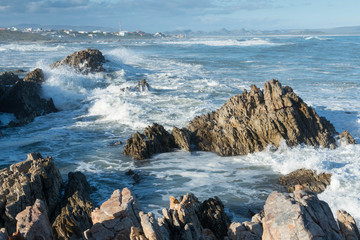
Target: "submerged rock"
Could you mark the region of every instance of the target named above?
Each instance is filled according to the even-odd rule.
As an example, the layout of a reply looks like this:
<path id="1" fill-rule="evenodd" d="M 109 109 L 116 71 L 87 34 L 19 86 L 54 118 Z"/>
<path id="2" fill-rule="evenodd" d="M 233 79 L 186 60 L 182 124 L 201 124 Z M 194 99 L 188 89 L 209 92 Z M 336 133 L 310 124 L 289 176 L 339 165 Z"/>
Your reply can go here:
<path id="1" fill-rule="evenodd" d="M 16 235 L 24 237 L 24 239 L 28 240 L 32 240 L 43 239 L 50 240 L 54 239 L 51 226 L 48 217 L 45 203 L 37 198 L 33 206 L 28 206 L 21 212 L 16 216 L 17 224 L 17 233 Z"/>
<path id="2" fill-rule="evenodd" d="M 72 54 L 62 60 L 54 63 L 49 67 L 56 68 L 63 66 L 69 66 L 81 72 L 86 74 L 88 73 L 99 72 L 104 71 L 103 64 L 104 62 L 105 64 L 105 59 L 103 55 L 99 50 L 95 49 L 88 49 L 80 51 L 79 51 Z"/>
<path id="3" fill-rule="evenodd" d="M 339 227 L 338 227 L 330 209 L 327 203 L 319 200 L 315 194 L 301 190 L 299 186 L 294 192 L 289 194 L 287 193 L 272 192 L 267 199 L 264 207 L 263 232 L 262 240 L 266 240 L 299 239 L 297 240 L 318 239 L 342 239 Z"/>
<path id="4" fill-rule="evenodd" d="M 312 192 L 316 193 L 320 193 L 324 191 L 327 186 L 330 185 L 331 179 L 331 174 L 327 173 L 324 173 L 318 174 L 314 171 L 309 169 L 299 169 L 297 170 L 292 172 L 286 175 L 279 178 L 279 183 L 285 186 L 290 193 L 294 191 L 296 185 L 300 185 L 305 189 Z"/>
<path id="5" fill-rule="evenodd" d="M 18 213 L 22 211 L 28 206 L 32 206 L 37 199 L 43 200 L 47 207 L 47 215 L 52 216 L 59 202 L 61 194 L 62 179 L 59 170 L 55 167 L 54 162 L 51 157 L 44 158 L 38 153 L 30 153 L 26 161 L 11 165 L 9 170 L 7 168 L 0 170 L 0 227 L 5 227 L 11 235 L 16 230 L 16 217 Z"/>
<path id="6" fill-rule="evenodd" d="M 356 240 L 360 239 L 360 234 L 358 229 L 356 225 L 356 223 L 354 219 L 350 214 L 343 210 L 338 210 L 337 213 L 337 219 L 340 229 L 342 235 L 345 240 Z"/>
<path id="7" fill-rule="evenodd" d="M 347 130 L 345 130 L 337 137 L 341 140 L 339 141 L 345 141 L 346 144 L 357 144 L 356 140 L 355 140 Z"/>
<path id="8" fill-rule="evenodd" d="M 129 155 L 134 157 L 135 159 L 140 160 L 148 158 L 153 154 L 159 153 L 168 152 L 172 151 L 175 146 L 174 137 L 164 129 L 164 127 L 155 123 L 153 125 L 146 128 L 142 135 L 138 132 L 134 134 L 131 138 L 127 140 L 126 145 L 123 151 L 124 155 Z"/>
<path id="9" fill-rule="evenodd" d="M 0 112 L 9 113 L 13 113 L 19 122 L 18 123 L 14 123 L 11 125 L 19 125 L 27 123 L 32 121 L 35 117 L 47 114 L 53 112 L 57 111 L 51 98 L 48 100 L 41 98 L 39 94 L 41 90 L 41 85 L 39 84 L 43 82 L 43 77 L 42 73 L 40 69 L 36 69 L 27 75 L 26 80 L 21 80 L 14 74 L 10 72 L 5 72 L 0 75 Z"/>

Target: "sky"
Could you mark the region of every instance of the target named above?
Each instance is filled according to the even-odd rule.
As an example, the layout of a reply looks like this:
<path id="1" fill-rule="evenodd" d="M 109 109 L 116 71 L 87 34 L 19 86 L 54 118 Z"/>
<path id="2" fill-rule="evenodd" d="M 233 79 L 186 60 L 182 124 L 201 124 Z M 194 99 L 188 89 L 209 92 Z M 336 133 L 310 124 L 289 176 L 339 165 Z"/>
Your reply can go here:
<path id="1" fill-rule="evenodd" d="M 120 22 L 123 30 L 131 31 L 140 30 L 147 32 L 153 32 L 191 29 L 209 31 L 224 28 L 232 30 L 245 28 L 249 30 L 306 29 L 328 28 L 346 26 L 360 26 L 360 0 L 234 0 L 0 0 L 0 27 L 26 23 L 32 24 L 51 25 L 96 26 L 101 26 L 119 29 Z"/>

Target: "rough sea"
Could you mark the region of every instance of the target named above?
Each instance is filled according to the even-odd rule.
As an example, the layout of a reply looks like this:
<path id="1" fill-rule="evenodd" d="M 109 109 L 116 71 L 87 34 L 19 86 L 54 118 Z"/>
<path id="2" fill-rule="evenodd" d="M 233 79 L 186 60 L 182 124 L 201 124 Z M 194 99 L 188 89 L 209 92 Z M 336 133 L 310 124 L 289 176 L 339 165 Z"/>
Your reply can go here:
<path id="1" fill-rule="evenodd" d="M 345 209 L 360 223 L 360 145 L 342 145 L 334 150 L 304 146 L 290 148 L 283 144 L 276 152 L 268 150 L 244 156 L 221 157 L 213 153 L 180 151 L 155 155 L 150 160 L 136 161 L 122 154 L 127 139 L 137 131 L 142 131 L 154 122 L 164 125 L 168 131 L 174 126 L 183 127 L 194 117 L 220 108 L 231 96 L 241 93 L 252 84 L 262 88 L 265 82 L 273 78 L 290 87 L 309 105 L 315 108 L 318 114 L 325 117 L 334 124 L 338 132 L 347 130 L 360 142 L 360 36 L 268 36 L 263 37 L 212 37 L 177 39 L 137 39 L 114 42 L 49 43 L 19 44 L 14 43 L 0 44 L 0 72 L 21 69 L 29 71 L 37 67 L 44 69 L 46 80 L 42 88 L 42 95 L 47 98 L 52 97 L 59 112 L 40 117 L 26 126 L 1 130 L 4 136 L 0 140 L 0 168 L 7 167 L 11 164 L 25 160 L 28 152 L 39 152 L 44 156 L 52 156 L 65 179 L 69 171 L 82 171 L 95 189 L 92 199 L 99 205 L 108 198 L 115 189 L 128 187 L 137 195 L 144 210 L 159 213 L 162 208 L 169 206 L 169 195 L 177 197 L 191 191 L 201 200 L 216 196 L 222 200 L 230 216 L 241 221 L 250 217 L 250 211 L 260 210 L 270 192 L 280 189 L 277 180 L 279 176 L 300 168 L 307 168 L 332 173 L 331 185 L 318 197 L 329 203 L 332 210 Z M 108 73 L 81 75 L 70 69 L 49 69 L 50 64 L 72 53 L 87 48 L 98 48 L 108 61 L 105 66 Z M 134 91 L 126 87 L 132 87 L 144 77 L 151 87 L 149 91 Z M 124 173 L 130 168 L 140 175 L 140 183 L 136 182 Z M 0 120 L 5 124 L 14 117 L 9 114 L 0 114 Z M 111 146 L 120 141 L 121 145 Z"/>

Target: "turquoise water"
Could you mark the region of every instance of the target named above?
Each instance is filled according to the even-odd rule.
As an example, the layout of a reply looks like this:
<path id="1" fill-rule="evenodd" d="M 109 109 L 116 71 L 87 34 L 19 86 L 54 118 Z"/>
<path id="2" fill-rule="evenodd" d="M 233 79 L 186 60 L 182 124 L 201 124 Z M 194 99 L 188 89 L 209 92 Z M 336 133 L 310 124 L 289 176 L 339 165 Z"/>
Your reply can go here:
<path id="1" fill-rule="evenodd" d="M 173 126 L 184 127 L 193 117 L 218 109 L 231 96 L 241 93 L 252 84 L 262 88 L 265 82 L 273 78 L 278 79 L 282 84 L 291 86 L 302 99 L 333 123 L 339 132 L 347 129 L 359 142 L 360 131 L 360 37 L 354 36 L 279 36 L 275 37 L 253 37 L 166 39 L 107 42 L 60 43 L 44 44 L 0 44 L 0 71 L 22 69 L 28 71 L 38 66 L 44 70 L 46 77 L 42 93 L 44 97 L 52 97 L 60 112 L 46 115 L 23 127 L 3 130 L 4 137 L 0 139 L 0 163 L 2 167 L 26 159 L 26 154 L 35 151 L 52 156 L 64 176 L 70 171 L 80 170 L 86 174 L 91 184 L 98 189 L 91 195 L 98 204 L 108 198 L 114 189 L 127 186 L 137 194 L 144 209 L 158 213 L 160 209 L 169 205 L 168 195 L 178 196 L 192 191 L 201 200 L 217 195 L 222 199 L 229 212 L 235 219 L 249 218 L 249 209 L 254 210 L 260 209 L 268 194 L 279 187 L 276 183 L 278 176 L 302 167 L 330 172 L 334 175 L 331 186 L 318 197 L 328 202 L 334 212 L 340 208 L 348 211 L 360 221 L 360 192 L 360 146 L 342 146 L 335 150 L 323 149 L 301 146 L 291 149 L 283 146 L 276 152 L 266 151 L 246 156 L 230 157 L 220 157 L 212 153 L 196 152 L 190 153 L 182 151 L 156 155 L 147 161 L 135 161 L 121 153 L 129 136 L 155 122 L 162 124 L 170 131 Z M 99 48 L 109 61 L 104 65 L 108 72 L 82 76 L 70 69 L 52 70 L 47 66 L 71 53 L 86 48 Z M 151 86 L 150 91 L 141 92 L 123 89 L 134 86 L 144 77 Z M 131 168 L 140 175 L 141 181 L 137 184 L 124 172 Z M 0 121 L 5 122 L 12 116 L 1 114 Z M 117 141 L 124 142 L 119 146 L 110 146 Z"/>

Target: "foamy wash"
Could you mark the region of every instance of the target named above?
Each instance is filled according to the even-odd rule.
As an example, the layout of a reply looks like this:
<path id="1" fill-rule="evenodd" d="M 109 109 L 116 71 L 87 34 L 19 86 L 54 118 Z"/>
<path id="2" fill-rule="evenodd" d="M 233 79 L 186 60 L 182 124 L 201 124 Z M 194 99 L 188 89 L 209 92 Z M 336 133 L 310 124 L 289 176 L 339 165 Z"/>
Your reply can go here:
<path id="1" fill-rule="evenodd" d="M 339 132 L 346 129 L 359 141 L 360 129 L 360 37 L 310 37 L 206 38 L 151 40 L 136 40 L 116 42 L 36 44 L 0 44 L 0 72 L 19 69 L 28 71 L 36 67 L 44 69 L 46 81 L 43 85 L 43 97 L 53 97 L 56 107 L 62 111 L 37 118 L 26 126 L 2 130 L 4 135 L 0 140 L 0 156 L 2 168 L 25 159 L 27 153 L 34 151 L 53 156 L 64 177 L 69 171 L 79 170 L 86 174 L 90 183 L 98 189 L 91 195 L 98 204 L 109 197 L 113 190 L 127 186 L 138 196 L 144 210 L 157 212 L 169 204 L 168 195 L 178 196 L 192 191 L 201 201 L 217 194 L 232 216 L 241 220 L 250 216 L 248 209 L 259 210 L 270 192 L 278 188 L 277 182 L 278 176 L 303 167 L 332 173 L 331 185 L 318 197 L 328 202 L 333 211 L 345 209 L 360 222 L 360 145 L 344 145 L 334 150 L 301 146 L 290 148 L 284 145 L 274 152 L 269 149 L 262 152 L 236 157 L 220 157 L 213 153 L 180 151 L 155 155 L 150 160 L 136 161 L 122 154 L 125 143 L 129 136 L 155 122 L 164 125 L 169 131 L 173 126 L 184 127 L 194 117 L 220 108 L 229 97 L 241 93 L 252 84 L 262 87 L 266 81 L 276 77 L 284 85 L 289 85 L 309 105 L 315 108 L 319 115 L 331 121 Z M 105 65 L 107 72 L 82 76 L 71 69 L 50 69 L 50 64 L 74 52 L 88 47 L 100 49 L 109 61 Z M 145 77 L 152 88 L 148 91 L 132 91 L 131 87 Z M 124 173 L 131 168 L 140 175 L 140 182 L 136 184 L 133 179 Z M 2 114 L 0 120 L 4 123 L 9 122 L 13 116 Z M 115 141 L 123 144 L 112 146 Z"/>

